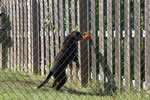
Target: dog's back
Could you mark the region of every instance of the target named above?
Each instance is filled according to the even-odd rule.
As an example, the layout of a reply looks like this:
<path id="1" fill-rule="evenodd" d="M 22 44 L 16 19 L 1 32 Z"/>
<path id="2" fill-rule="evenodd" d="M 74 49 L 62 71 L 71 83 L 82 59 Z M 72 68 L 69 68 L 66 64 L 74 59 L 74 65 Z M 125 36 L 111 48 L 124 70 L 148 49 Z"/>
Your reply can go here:
<path id="1" fill-rule="evenodd" d="M 78 46 L 76 41 L 74 41 L 74 39 L 69 35 L 67 38 L 66 36 L 67 40 L 66 38 L 63 44 L 61 49 L 60 50 L 60 51 L 55 58 L 53 65 L 51 69 L 51 70 L 55 71 L 60 70 L 65 70 L 65 69 L 67 66 L 73 59 L 76 55 L 77 53 L 77 46 Z"/>

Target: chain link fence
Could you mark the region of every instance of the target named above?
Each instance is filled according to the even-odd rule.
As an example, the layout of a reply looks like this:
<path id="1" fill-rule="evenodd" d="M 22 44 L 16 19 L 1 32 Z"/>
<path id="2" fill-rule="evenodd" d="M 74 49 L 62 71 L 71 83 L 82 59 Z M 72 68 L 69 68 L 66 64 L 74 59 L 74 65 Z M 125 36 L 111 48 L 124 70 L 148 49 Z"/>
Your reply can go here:
<path id="1" fill-rule="evenodd" d="M 100 100 L 146 100 L 150 99 L 150 57 L 150 1 L 148 0 L 0 0 L 0 100 L 18 100 L 22 99 L 27 100 L 58 100 L 56 99 L 64 100 L 77 99 L 86 100 L 84 99 L 93 100 L 91 99 Z M 70 35 L 70 33 L 75 31 L 78 31 L 82 33 L 90 33 L 90 39 L 86 40 L 78 41 L 76 46 L 74 41 L 69 42 L 66 48 L 63 43 L 70 40 L 65 38 Z M 58 80 L 54 73 L 53 76 L 43 87 L 39 89 L 37 88 L 46 78 L 51 71 L 53 66 L 60 66 L 61 68 L 57 73 L 60 79 Z M 66 79 L 66 75 L 68 78 L 66 83 L 59 91 L 52 87 L 54 84 L 54 87 Z M 58 53 L 62 50 L 64 54 Z M 67 63 L 67 68 L 63 65 Z M 76 54 L 72 53 L 69 52 L 76 52 Z M 67 59 L 71 55 L 71 58 Z"/>

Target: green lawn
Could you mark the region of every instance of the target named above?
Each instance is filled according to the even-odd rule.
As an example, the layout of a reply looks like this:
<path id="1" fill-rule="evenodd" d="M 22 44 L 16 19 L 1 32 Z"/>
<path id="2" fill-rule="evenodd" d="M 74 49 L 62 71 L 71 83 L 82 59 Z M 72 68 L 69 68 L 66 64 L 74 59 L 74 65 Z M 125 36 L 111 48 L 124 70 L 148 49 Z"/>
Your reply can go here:
<path id="1" fill-rule="evenodd" d="M 80 88 L 80 86 L 76 84 L 79 82 L 72 81 L 68 81 L 65 85 L 61 90 L 62 91 L 57 91 L 51 88 L 50 87 L 52 83 L 52 78 L 51 80 L 48 84 L 41 89 L 36 89 L 35 87 L 46 77 L 44 76 L 34 75 L 26 73 L 18 72 L 14 72 L 7 70 L 4 71 L 0 71 L 0 100 L 150 100 L 150 97 L 146 96 L 145 92 L 143 91 L 139 92 L 141 93 L 136 93 L 132 91 L 129 93 L 128 94 L 124 92 L 120 93 L 114 93 L 112 96 L 108 95 L 108 93 L 104 93 L 98 92 L 98 88 L 99 88 L 98 84 L 95 84 L 95 82 L 92 82 L 87 85 L 86 88 Z"/>

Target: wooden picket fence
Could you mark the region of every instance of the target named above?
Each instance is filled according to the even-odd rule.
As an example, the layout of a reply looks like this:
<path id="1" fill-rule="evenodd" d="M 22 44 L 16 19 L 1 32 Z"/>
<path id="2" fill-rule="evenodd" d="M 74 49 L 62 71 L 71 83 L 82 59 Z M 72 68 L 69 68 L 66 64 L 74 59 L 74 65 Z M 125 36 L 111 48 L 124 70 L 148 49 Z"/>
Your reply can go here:
<path id="1" fill-rule="evenodd" d="M 77 74 L 80 78 L 82 85 L 86 84 L 90 79 L 100 80 L 102 89 L 107 79 L 109 83 L 109 79 L 114 79 L 116 86 L 120 89 L 124 83 L 126 88 L 124 89 L 129 90 L 131 86 L 131 82 L 133 81 L 135 89 L 139 90 L 143 87 L 143 83 L 145 89 L 150 89 L 150 16 L 150 0 L 135 0 L 131 8 L 131 0 L 115 0 L 115 2 L 112 0 L 107 0 L 107 2 L 104 0 L 3 0 L 5 5 L 7 6 L 7 11 L 11 21 L 11 27 L 10 35 L 13 41 L 13 45 L 8 51 L 8 68 L 13 70 L 29 72 L 44 75 L 48 73 L 50 66 L 54 60 L 55 55 L 58 53 L 65 36 L 73 29 L 77 26 L 79 31 L 83 32 L 87 31 L 92 33 L 91 40 L 87 42 L 83 41 L 79 43 L 79 65 L 80 63 L 79 71 Z M 51 23 L 50 27 L 43 29 L 43 23 L 47 18 L 47 14 Z M 73 68 L 77 68 L 77 65 L 73 63 Z M 141 43 L 145 43 L 142 50 Z M 141 25 L 141 20 L 144 20 L 144 24 Z M 135 19 L 131 22 L 132 17 Z M 142 13 L 141 9 L 145 9 Z M 123 6 L 123 16 L 122 13 L 122 8 Z M 123 20 L 123 27 L 122 24 L 122 18 Z"/>

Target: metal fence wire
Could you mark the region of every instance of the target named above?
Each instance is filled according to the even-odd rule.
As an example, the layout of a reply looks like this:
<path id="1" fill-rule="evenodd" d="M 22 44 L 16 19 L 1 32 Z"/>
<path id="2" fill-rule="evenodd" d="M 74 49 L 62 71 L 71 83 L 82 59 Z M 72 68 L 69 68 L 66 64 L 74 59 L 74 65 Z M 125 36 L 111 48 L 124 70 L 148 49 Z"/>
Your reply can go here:
<path id="1" fill-rule="evenodd" d="M 93 100 L 150 100 L 150 42 L 150 0 L 0 0 L 0 100 L 67 100 L 86 100 L 84 99 Z M 90 33 L 90 39 L 86 40 L 76 41 L 79 35 L 85 36 L 82 34 L 78 34 L 78 32 L 83 33 Z M 52 76 L 46 84 L 40 88 L 36 88 L 48 77 Z M 59 89 L 59 84 L 65 84 Z"/>

